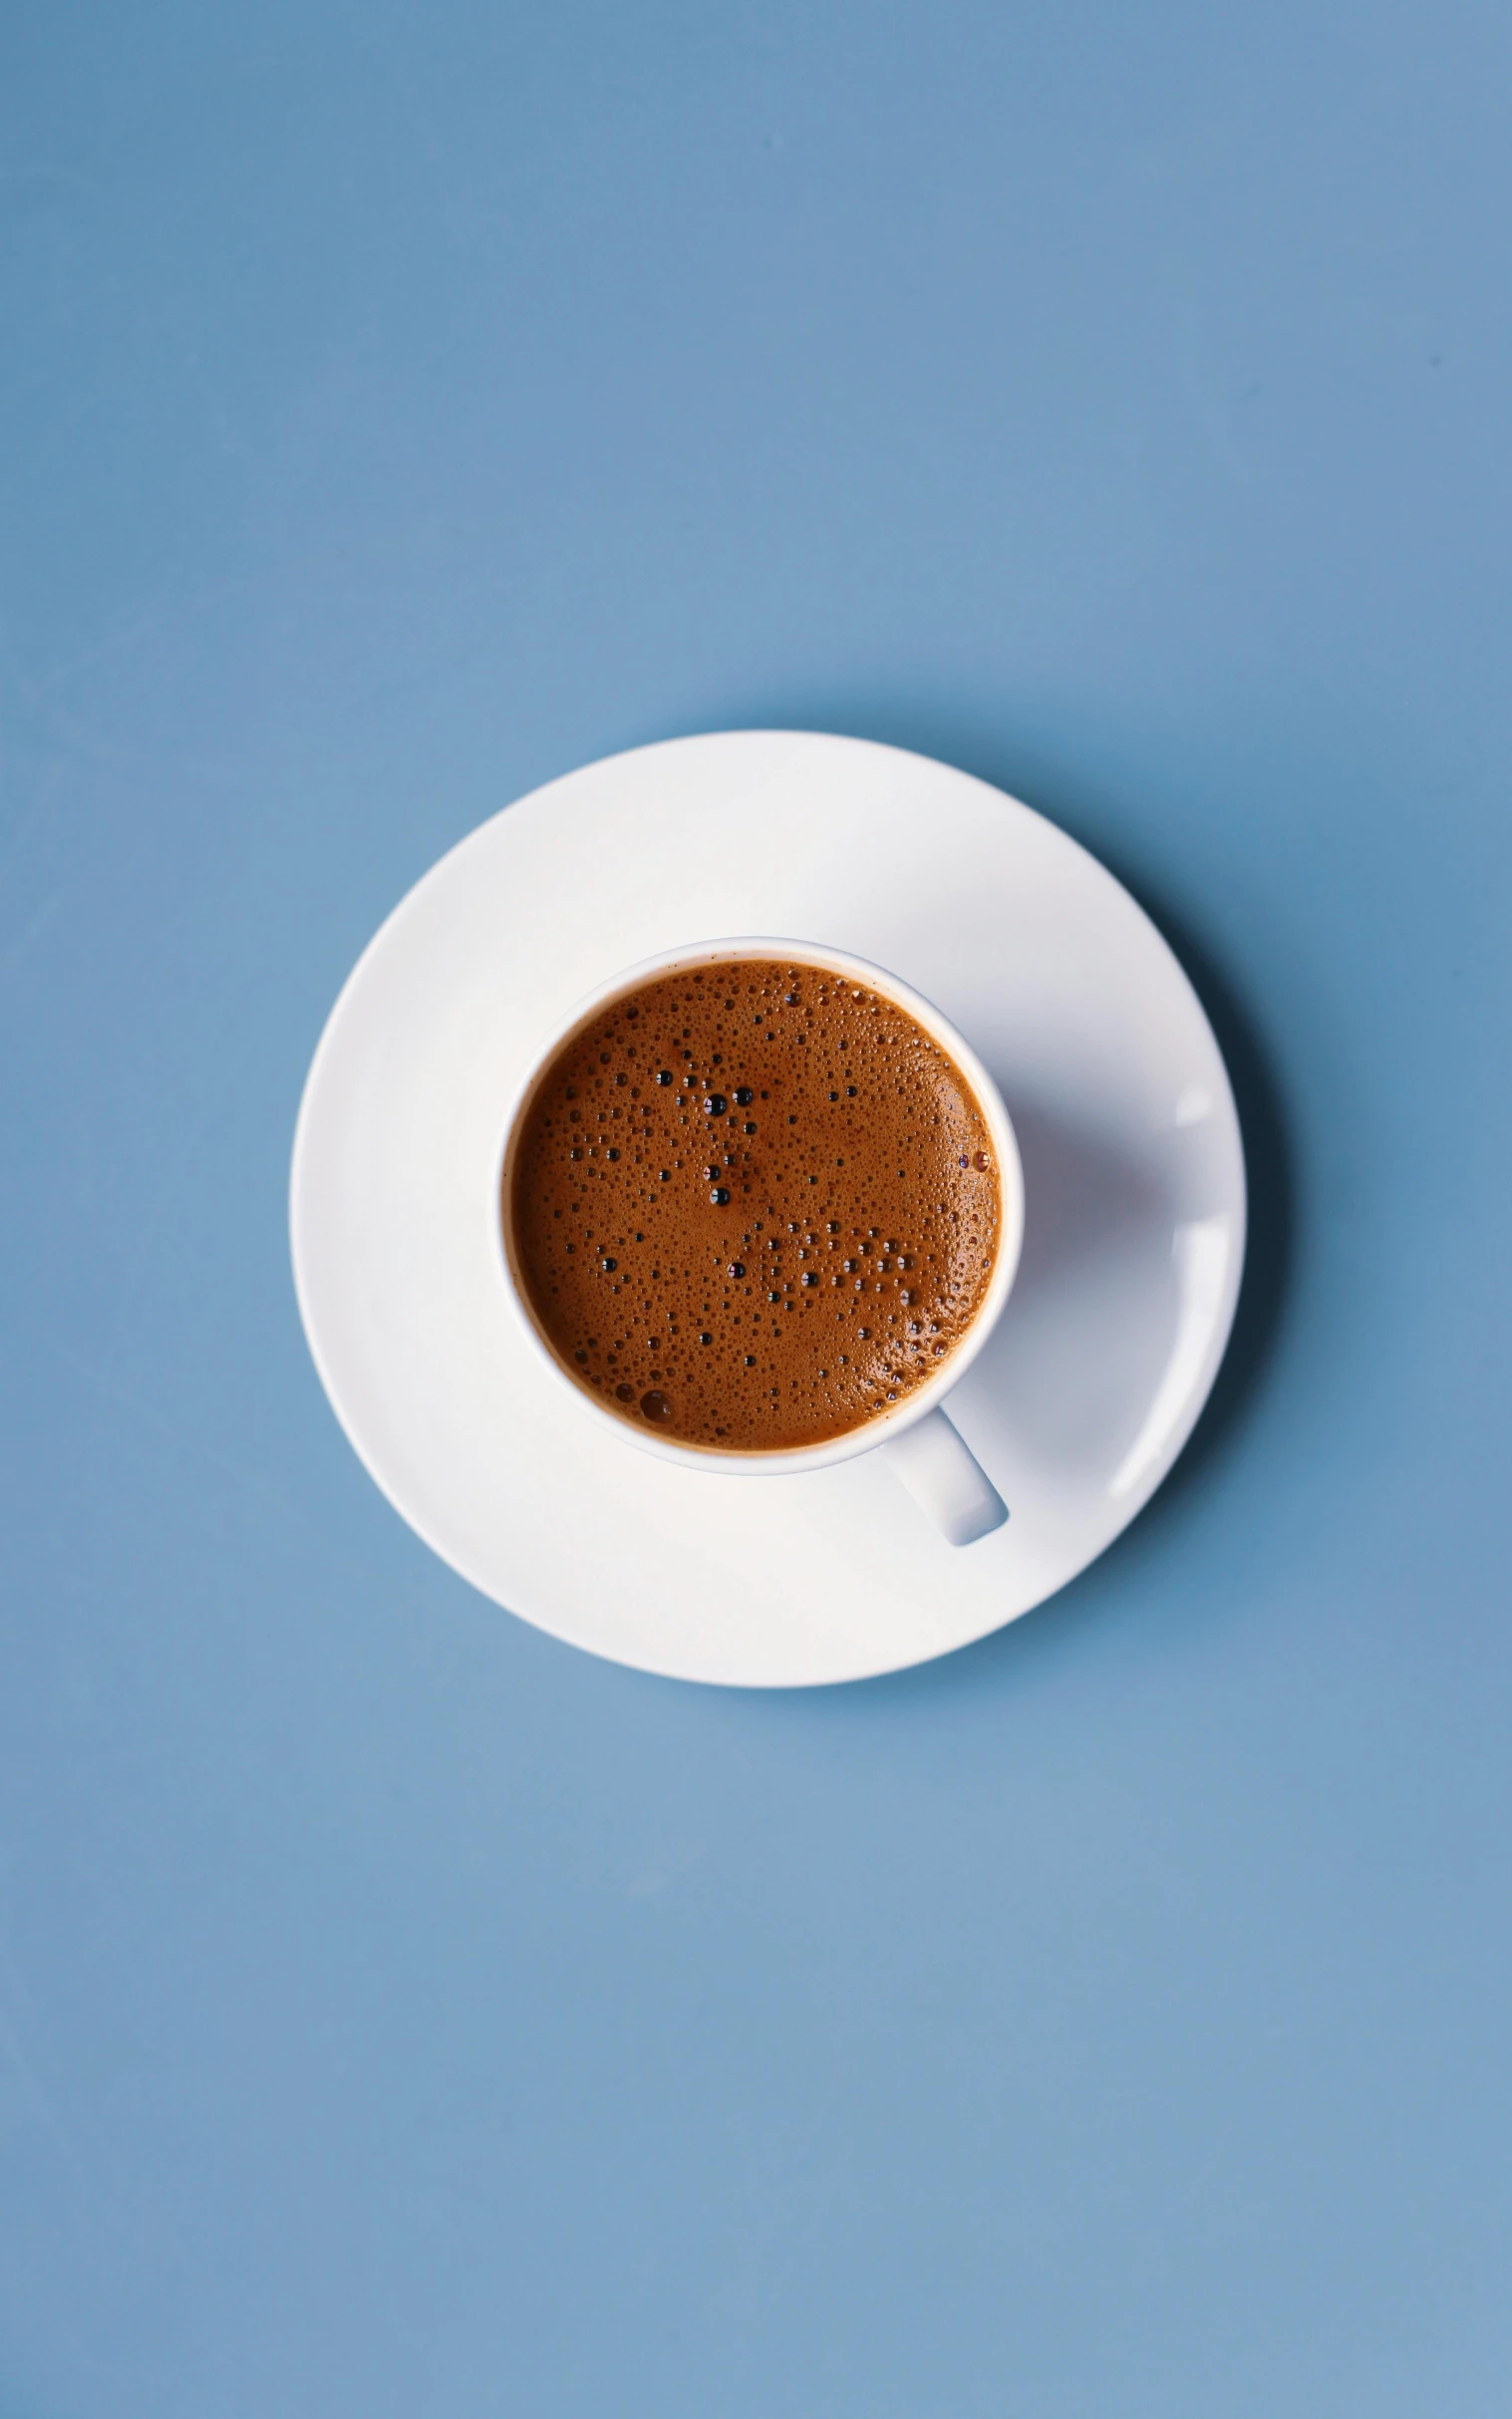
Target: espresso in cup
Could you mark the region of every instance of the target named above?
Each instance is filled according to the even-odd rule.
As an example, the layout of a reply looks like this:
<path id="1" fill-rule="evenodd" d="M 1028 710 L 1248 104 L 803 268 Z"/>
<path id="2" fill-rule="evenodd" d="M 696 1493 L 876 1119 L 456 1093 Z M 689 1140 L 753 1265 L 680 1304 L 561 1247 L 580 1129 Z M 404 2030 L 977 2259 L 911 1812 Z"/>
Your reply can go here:
<path id="1" fill-rule="evenodd" d="M 597 1012 L 546 1060 L 526 1101 L 504 1178 L 501 1208 L 521 1289 L 538 1330 L 563 1367 L 588 1394 L 630 1423 L 696 1447 L 755 1453 L 820 1444 L 856 1431 L 940 1373 L 985 1300 L 999 1250 L 1003 1207 L 989 1128 L 973 1090 L 938 1043 L 887 994 L 819 966 L 737 956 L 654 975 Z"/>

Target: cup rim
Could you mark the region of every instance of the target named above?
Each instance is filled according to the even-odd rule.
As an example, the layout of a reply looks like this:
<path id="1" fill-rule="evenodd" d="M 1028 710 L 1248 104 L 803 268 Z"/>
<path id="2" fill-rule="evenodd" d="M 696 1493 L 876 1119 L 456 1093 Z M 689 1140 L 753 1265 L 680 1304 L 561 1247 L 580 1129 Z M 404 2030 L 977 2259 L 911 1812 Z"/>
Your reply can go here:
<path id="1" fill-rule="evenodd" d="M 918 1424 L 940 1405 L 984 1348 L 1005 1308 L 1018 1271 L 1025 1231 L 1022 1163 L 1014 1128 L 997 1084 L 963 1036 L 935 1005 L 886 968 L 841 948 L 784 937 L 744 935 L 676 945 L 617 972 L 576 1004 L 539 1043 L 507 1108 L 488 1207 L 495 1254 L 514 1313 L 535 1354 L 582 1411 L 628 1445 L 681 1466 L 733 1475 L 788 1475 L 857 1458 Z M 772 958 L 829 969 L 883 992 L 942 1045 L 978 1099 L 992 1136 L 1000 1189 L 1000 1244 L 992 1278 L 978 1314 L 938 1374 L 893 1407 L 836 1437 L 797 1447 L 729 1449 L 664 1437 L 636 1426 L 595 1399 L 567 1372 L 536 1322 L 515 1266 L 503 1203 L 513 1153 L 526 1111 L 547 1067 L 574 1033 L 620 997 L 663 973 L 734 959 Z"/>

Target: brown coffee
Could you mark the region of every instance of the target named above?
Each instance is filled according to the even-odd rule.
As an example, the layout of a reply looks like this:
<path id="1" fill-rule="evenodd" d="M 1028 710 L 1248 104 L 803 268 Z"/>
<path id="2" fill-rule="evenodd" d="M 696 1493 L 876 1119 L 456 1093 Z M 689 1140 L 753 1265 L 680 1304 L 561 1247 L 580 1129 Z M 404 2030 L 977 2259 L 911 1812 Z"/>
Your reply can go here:
<path id="1" fill-rule="evenodd" d="M 507 1166 L 502 1207 L 522 1288 L 541 1334 L 575 1381 L 627 1421 L 696 1446 L 754 1452 L 821 1443 L 862 1425 L 935 1375 L 972 1324 L 991 1279 L 1000 1239 L 1000 1191 L 987 1121 L 970 1087 L 931 1036 L 886 995 L 821 968 L 734 957 L 655 977 L 603 1010 L 559 1049 L 536 1080 Z"/>

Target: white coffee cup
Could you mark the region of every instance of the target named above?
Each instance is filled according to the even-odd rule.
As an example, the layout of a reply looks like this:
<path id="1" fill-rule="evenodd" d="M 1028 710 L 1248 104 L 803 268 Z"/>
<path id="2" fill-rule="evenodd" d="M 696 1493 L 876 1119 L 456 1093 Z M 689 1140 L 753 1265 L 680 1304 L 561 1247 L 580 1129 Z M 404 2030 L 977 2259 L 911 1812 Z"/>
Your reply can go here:
<path id="1" fill-rule="evenodd" d="M 673 948 L 617 974 L 577 1006 L 555 1031 L 545 1038 L 509 1111 L 490 1208 L 500 1267 L 521 1327 L 540 1361 L 583 1411 L 628 1444 L 689 1469 L 769 1477 L 819 1468 L 881 1450 L 909 1491 L 952 1544 L 965 1546 L 1001 1525 L 1009 1511 L 941 1406 L 987 1342 L 1011 1293 L 1023 1244 L 1024 1202 L 1021 1160 L 1012 1125 L 998 1088 L 969 1046 L 936 1008 L 889 972 L 837 948 L 783 938 L 736 938 Z M 503 1215 L 514 1154 L 536 1086 L 565 1044 L 608 1006 L 662 975 L 736 959 L 777 961 L 830 970 L 886 997 L 927 1033 L 965 1079 L 988 1124 L 1000 1189 L 999 1247 L 988 1288 L 975 1318 L 936 1375 L 857 1427 L 818 1443 L 794 1447 L 734 1451 L 673 1439 L 633 1424 L 611 1411 L 568 1374 L 534 1318 L 515 1260 L 513 1240 Z"/>

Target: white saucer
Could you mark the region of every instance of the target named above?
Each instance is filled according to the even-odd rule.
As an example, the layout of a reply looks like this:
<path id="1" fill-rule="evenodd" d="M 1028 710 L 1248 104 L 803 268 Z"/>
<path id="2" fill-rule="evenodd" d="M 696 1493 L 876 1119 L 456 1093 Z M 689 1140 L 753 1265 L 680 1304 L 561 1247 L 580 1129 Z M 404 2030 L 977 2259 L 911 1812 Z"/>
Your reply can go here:
<path id="1" fill-rule="evenodd" d="M 290 1209 L 296 1287 L 309 1344 L 335 1409 L 364 1464 L 403 1516 L 459 1573 L 512 1612 L 589 1651 L 660 1673 L 738 1685 L 797 1685 L 873 1675 L 954 1650 L 1024 1613 L 1081 1572 L 1133 1518 L 1177 1458 L 1218 1371 L 1238 1296 L 1246 1226 L 1239 1123 L 1217 1043 L 1184 973 L 1141 909 L 1093 857 L 1026 806 L 954 768 L 897 750 L 827 736 L 755 732 L 674 741 L 596 763 L 538 790 L 473 831 L 416 886 L 369 945 L 336 1005 L 313 1061 L 296 1132 Z M 619 969 L 684 942 L 768 929 L 834 945 L 888 967 L 938 1005 L 973 1043 L 1002 1087 L 1023 1148 L 1028 1222 L 1020 1278 L 998 1333 L 949 1400 L 950 1414 L 1012 1508 L 1009 1525 L 963 1551 L 943 1543 L 878 1456 L 756 1483 L 655 1461 L 586 1418 L 529 1354 L 504 1298 L 491 1233 L 493 1180 L 506 1104 L 540 1041 L 581 997 Z"/>

